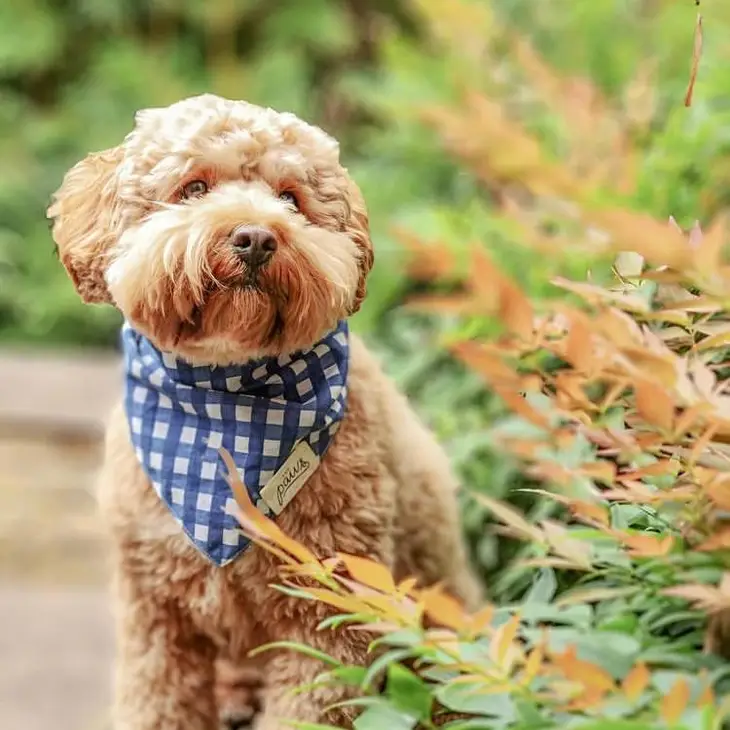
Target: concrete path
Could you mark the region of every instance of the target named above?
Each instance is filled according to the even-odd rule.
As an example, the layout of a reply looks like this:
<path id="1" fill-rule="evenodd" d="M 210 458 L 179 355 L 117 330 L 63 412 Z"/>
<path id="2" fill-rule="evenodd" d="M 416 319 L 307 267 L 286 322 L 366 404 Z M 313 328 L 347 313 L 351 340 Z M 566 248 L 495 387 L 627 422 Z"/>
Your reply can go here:
<path id="1" fill-rule="evenodd" d="M 104 730 L 108 727 L 108 708 L 112 646 L 112 634 L 106 598 L 102 592 L 67 589 L 0 587 L 0 727 L 4 730 Z"/>
<path id="2" fill-rule="evenodd" d="M 112 635 L 106 591 L 105 550 L 96 518 L 93 484 L 101 455 L 101 437 L 104 421 L 121 385 L 117 358 L 46 353 L 0 352 L 0 730 L 106 730 L 111 677 Z"/>

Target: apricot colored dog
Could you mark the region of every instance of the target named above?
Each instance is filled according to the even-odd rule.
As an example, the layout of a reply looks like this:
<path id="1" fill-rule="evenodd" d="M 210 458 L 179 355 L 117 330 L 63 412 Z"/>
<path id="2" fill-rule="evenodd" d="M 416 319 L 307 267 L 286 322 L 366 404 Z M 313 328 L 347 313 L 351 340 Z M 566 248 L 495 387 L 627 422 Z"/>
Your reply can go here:
<path id="1" fill-rule="evenodd" d="M 290 535 L 324 558 L 339 551 L 378 559 L 400 578 L 413 574 L 423 585 L 440 582 L 470 606 L 478 602 L 479 588 L 467 565 L 458 522 L 455 481 L 444 454 L 346 322 L 362 303 L 373 258 L 366 209 L 360 192 L 339 161 L 338 144 L 327 134 L 290 114 L 206 95 L 138 113 L 135 128 L 119 146 L 87 157 L 68 172 L 49 211 L 60 258 L 84 301 L 115 305 L 125 317 L 126 397 L 111 417 L 99 497 L 103 518 L 113 541 L 117 650 L 114 720 L 116 730 L 212 730 L 218 723 L 214 667 L 221 658 L 243 668 L 248 651 L 267 641 L 302 641 L 349 663 L 367 663 L 368 637 L 359 632 L 315 630 L 328 611 L 323 605 L 290 597 L 269 587 L 278 581 L 277 562 L 269 553 L 247 543 L 230 512 L 231 495 L 216 463 L 218 448 L 228 448 L 255 503 Z M 284 728 L 282 720 L 351 723 L 346 710 L 323 716 L 323 708 L 343 698 L 343 692 L 330 686 L 295 695 L 291 690 L 314 679 L 323 667 L 316 660 L 288 652 L 265 654 L 262 730 Z"/>

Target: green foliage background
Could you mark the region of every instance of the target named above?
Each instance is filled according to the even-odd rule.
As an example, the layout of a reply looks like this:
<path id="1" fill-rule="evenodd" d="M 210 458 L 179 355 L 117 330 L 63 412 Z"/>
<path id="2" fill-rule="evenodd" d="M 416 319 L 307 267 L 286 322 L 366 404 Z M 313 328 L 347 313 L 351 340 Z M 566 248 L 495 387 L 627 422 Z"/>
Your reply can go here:
<path id="1" fill-rule="evenodd" d="M 393 0 L 5 0 L 0 11 L 0 342 L 113 346 L 119 318 L 111 309 L 82 306 L 56 259 L 43 211 L 67 168 L 90 151 L 117 143 L 130 129 L 136 109 L 167 104 L 183 96 L 208 91 L 293 111 L 341 138 L 344 159 L 369 201 L 377 258 L 366 306 L 355 322 L 449 448 L 467 485 L 499 497 L 513 496 L 517 467 L 492 448 L 488 428 L 497 407 L 477 380 L 452 362 L 440 345 L 449 323 L 410 314 L 399 305 L 418 285 L 408 279 L 393 229 L 397 226 L 450 243 L 457 252 L 473 241 L 482 241 L 531 294 L 546 291 L 555 263 L 525 256 L 512 231 L 492 215 L 491 195 L 443 146 L 418 113 L 424 104 L 454 106 L 464 85 L 516 104 L 523 124 L 540 137 L 558 160 L 565 149 L 566 130 L 540 106 L 530 102 L 528 88 L 500 54 L 500 33 L 490 39 L 489 53 L 477 27 L 474 36 L 448 38 L 450 3 Z M 640 151 L 638 191 L 625 203 L 688 223 L 696 216 L 707 218 L 727 204 L 730 197 L 730 75 L 730 4 L 705 1 L 705 47 L 695 103 L 688 111 L 682 104 L 691 55 L 694 8 L 691 0 L 471 0 L 484 11 L 487 24 L 524 33 L 556 69 L 588 77 L 619 106 L 640 63 L 652 58 L 657 70 L 657 109 L 652 125 L 635 140 Z M 476 558 L 488 576 L 502 566 L 514 548 L 483 529 L 485 513 L 472 507 L 464 515 Z M 463 53 L 484 54 L 484 77 L 464 79 L 460 74 Z M 442 14 L 446 37 L 435 38 L 426 17 Z"/>

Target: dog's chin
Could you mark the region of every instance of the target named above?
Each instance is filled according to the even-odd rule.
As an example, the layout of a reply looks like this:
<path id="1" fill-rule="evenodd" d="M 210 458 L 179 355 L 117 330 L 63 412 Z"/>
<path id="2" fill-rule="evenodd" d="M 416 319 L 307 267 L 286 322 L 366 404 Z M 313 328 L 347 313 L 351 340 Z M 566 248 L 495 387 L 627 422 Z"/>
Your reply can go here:
<path id="1" fill-rule="evenodd" d="M 272 287 L 265 277 L 254 278 L 243 276 L 234 281 L 230 281 L 209 291 L 200 305 L 193 305 L 185 318 L 166 316 L 145 316 L 143 321 L 136 317 L 130 318 L 133 325 L 162 350 L 171 352 L 193 364 L 226 365 L 245 362 L 267 356 L 277 356 L 309 348 L 335 327 L 339 320 L 347 316 L 347 305 L 331 286 L 308 287 L 295 291 L 285 291 Z"/>

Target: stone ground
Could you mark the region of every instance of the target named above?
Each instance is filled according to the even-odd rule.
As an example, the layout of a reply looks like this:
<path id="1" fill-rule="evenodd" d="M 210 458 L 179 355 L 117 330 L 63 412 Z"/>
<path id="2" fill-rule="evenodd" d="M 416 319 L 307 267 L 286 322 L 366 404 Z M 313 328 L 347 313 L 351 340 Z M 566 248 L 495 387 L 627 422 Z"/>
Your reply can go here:
<path id="1" fill-rule="evenodd" d="M 112 641 L 109 607 L 105 592 L 105 555 L 95 516 L 93 484 L 100 457 L 100 441 L 104 417 L 119 388 L 117 361 L 84 354 L 72 357 L 53 354 L 0 352 L 0 728 L 30 730 L 105 730 L 107 722 Z"/>

